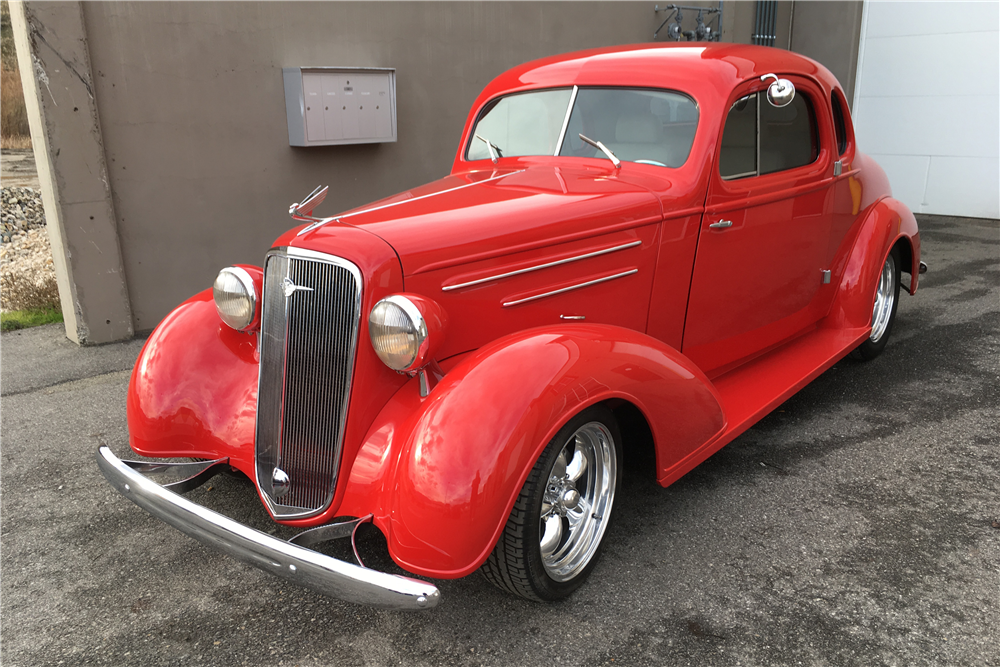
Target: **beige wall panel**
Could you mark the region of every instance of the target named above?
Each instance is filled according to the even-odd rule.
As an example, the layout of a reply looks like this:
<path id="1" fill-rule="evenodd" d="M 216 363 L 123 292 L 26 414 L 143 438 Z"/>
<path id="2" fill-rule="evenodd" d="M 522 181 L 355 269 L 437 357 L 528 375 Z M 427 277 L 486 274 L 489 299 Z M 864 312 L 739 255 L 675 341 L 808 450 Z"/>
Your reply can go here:
<path id="1" fill-rule="evenodd" d="M 534 58 L 583 48 L 648 41 L 659 22 L 652 3 L 186 3 L 84 3 L 83 7 L 106 153 L 136 331 L 149 330 L 184 298 L 211 285 L 219 268 L 232 263 L 260 263 L 271 242 L 292 224 L 286 209 L 319 184 L 330 184 L 330 195 L 317 213 L 329 215 L 445 175 L 449 170 L 469 107 L 482 88 L 504 69 Z M 290 66 L 368 66 L 397 68 L 398 143 L 302 148 L 288 146 L 281 67 Z"/>

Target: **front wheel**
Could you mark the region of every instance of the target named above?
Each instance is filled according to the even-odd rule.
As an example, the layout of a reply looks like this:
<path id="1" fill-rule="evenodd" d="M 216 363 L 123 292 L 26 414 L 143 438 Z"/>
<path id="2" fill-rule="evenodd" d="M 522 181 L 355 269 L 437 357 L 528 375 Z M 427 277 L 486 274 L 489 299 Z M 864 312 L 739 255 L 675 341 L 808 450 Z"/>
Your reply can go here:
<path id="1" fill-rule="evenodd" d="M 900 281 L 900 261 L 898 249 L 894 247 L 887 257 L 884 263 L 877 288 L 872 317 L 872 331 L 869 338 L 856 348 L 852 354 L 856 358 L 864 360 L 871 360 L 880 355 L 887 343 L 894 321 L 899 301 Z"/>
<path id="2" fill-rule="evenodd" d="M 530 473 L 515 503 L 498 543 L 482 567 L 482 572 L 490 582 L 502 589 L 528 599 L 550 601 L 567 597 L 584 582 L 596 563 L 611 516 L 614 499 L 620 484 L 621 439 L 616 420 L 605 406 L 592 406 L 571 419 L 548 444 Z"/>

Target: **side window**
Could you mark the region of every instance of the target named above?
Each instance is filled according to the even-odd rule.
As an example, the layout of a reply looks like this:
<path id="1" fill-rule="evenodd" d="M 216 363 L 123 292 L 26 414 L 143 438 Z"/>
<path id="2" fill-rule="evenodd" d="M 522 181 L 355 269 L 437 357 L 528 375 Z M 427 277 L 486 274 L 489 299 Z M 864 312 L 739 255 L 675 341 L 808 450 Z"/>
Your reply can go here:
<path id="1" fill-rule="evenodd" d="M 736 101 L 728 113 L 723 133 L 719 164 L 721 178 L 729 180 L 777 172 L 810 164 L 818 158 L 818 141 L 816 120 L 812 106 L 806 94 L 799 92 L 791 103 L 784 107 L 773 107 L 762 94 L 752 94 Z"/>
<path id="2" fill-rule="evenodd" d="M 815 115 L 807 96 L 799 91 L 789 105 L 778 108 L 766 102 L 759 105 L 760 113 L 760 174 L 766 174 L 786 170 L 810 164 L 818 158 L 818 147 Z"/>
<path id="3" fill-rule="evenodd" d="M 729 111 L 724 128 L 720 156 L 720 174 L 724 180 L 735 179 L 757 175 L 757 94 L 752 94 L 736 101 Z"/>
<path id="4" fill-rule="evenodd" d="M 837 143 L 838 155 L 843 155 L 847 147 L 847 140 L 844 109 L 843 110 L 842 101 L 837 93 L 833 92 L 831 95 L 832 107 Z"/>

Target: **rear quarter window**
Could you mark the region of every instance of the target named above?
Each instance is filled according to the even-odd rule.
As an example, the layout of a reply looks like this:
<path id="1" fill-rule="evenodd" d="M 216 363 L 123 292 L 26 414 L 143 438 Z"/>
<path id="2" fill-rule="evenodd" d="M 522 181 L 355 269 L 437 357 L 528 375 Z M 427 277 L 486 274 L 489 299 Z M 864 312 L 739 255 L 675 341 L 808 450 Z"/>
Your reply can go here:
<path id="1" fill-rule="evenodd" d="M 847 139 L 845 117 L 845 111 L 841 99 L 837 93 L 833 92 L 831 95 L 832 108 L 837 144 L 838 155 L 843 155 L 847 148 Z"/>

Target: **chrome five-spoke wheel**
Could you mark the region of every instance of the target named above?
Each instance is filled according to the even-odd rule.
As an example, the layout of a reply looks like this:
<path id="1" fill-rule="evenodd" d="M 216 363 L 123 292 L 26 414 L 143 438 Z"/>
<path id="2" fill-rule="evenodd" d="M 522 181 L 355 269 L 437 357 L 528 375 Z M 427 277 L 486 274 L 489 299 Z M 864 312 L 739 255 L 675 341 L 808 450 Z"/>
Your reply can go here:
<path id="1" fill-rule="evenodd" d="M 538 600 L 553 600 L 566 597 L 582 584 L 594 566 L 610 521 L 615 495 L 620 483 L 621 438 L 613 414 L 605 406 L 592 406 L 572 418 L 549 443 L 531 471 L 515 504 L 499 541 L 482 569 L 485 576 L 498 587 L 526 598 Z"/>
<path id="2" fill-rule="evenodd" d="M 605 424 L 594 421 L 581 426 L 569 439 L 558 454 L 549 476 L 541 507 L 539 533 L 539 545 L 545 572 L 555 581 L 568 581 L 581 572 L 592 559 L 602 540 L 607 524 L 604 518 L 609 514 L 614 498 L 617 475 L 617 459 L 613 437 Z"/>
<path id="3" fill-rule="evenodd" d="M 899 300 L 900 280 L 900 258 L 898 248 L 893 248 L 886 258 L 877 283 L 872 316 L 872 328 L 869 338 L 854 350 L 853 356 L 865 360 L 873 359 L 879 355 L 886 346 L 893 324 Z"/>
<path id="4" fill-rule="evenodd" d="M 896 268 L 894 257 L 890 253 L 885 262 L 880 277 L 873 310 L 872 323 L 871 341 L 877 342 L 886 334 L 894 309 L 898 289 Z"/>

